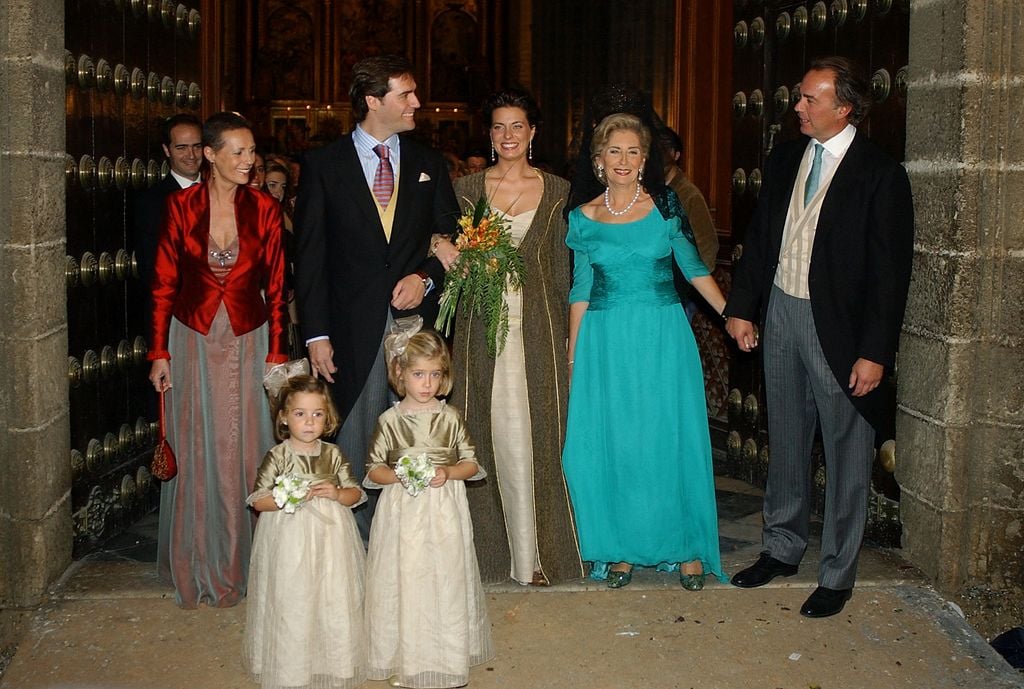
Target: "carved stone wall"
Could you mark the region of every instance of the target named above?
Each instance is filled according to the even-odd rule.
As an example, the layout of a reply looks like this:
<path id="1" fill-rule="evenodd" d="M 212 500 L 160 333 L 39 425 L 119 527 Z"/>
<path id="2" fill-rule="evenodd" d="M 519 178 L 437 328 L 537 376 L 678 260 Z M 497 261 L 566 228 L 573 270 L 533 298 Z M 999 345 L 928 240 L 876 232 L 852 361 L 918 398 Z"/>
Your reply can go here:
<path id="1" fill-rule="evenodd" d="M 900 354 L 897 477 L 901 485 L 904 554 L 950 592 L 975 584 L 1020 591 L 1024 559 L 1024 335 L 1024 146 L 1019 111 L 1024 98 L 1024 9 L 1018 0 L 933 0 L 914 2 L 911 16 L 907 137 L 906 152 L 917 212 L 915 265 Z"/>

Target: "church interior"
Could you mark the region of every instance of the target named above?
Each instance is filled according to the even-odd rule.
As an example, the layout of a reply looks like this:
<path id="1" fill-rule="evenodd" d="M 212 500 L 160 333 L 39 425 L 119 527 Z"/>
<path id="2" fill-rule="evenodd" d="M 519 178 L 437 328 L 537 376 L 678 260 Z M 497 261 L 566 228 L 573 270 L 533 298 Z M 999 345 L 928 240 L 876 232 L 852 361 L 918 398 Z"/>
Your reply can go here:
<path id="1" fill-rule="evenodd" d="M 400 54 L 413 61 L 421 104 L 412 135 L 448 156 L 454 165 L 489 146 L 478 107 L 496 89 L 519 86 L 535 94 L 544 115 L 534 147 L 533 165 L 571 177 L 589 97 L 606 84 L 625 84 L 648 93 L 658 114 L 684 141 L 680 167 L 706 198 L 720 243 L 714 277 L 726 294 L 761 187 L 764 162 L 775 144 L 800 135 L 793 111 L 807 64 L 815 57 L 837 53 L 858 61 L 870 77 L 873 106 L 860 128 L 911 175 L 916 217 L 913 274 L 896 371 L 887 380 L 891 424 L 878 438 L 866 539 L 908 561 L 946 596 L 974 592 L 992 606 L 1021 611 L 1024 598 L 1024 340 L 1024 145 L 1017 114 L 1024 83 L 1024 11 L 1015 0 L 641 0 L 624 3 L 564 0 L 0 0 L 3 132 L 0 148 L 0 324 L 0 462 L 6 477 L 0 484 L 0 648 L 15 641 L 25 613 L 37 607 L 70 565 L 156 510 L 160 483 L 148 472 L 157 433 L 151 387 L 146 378 L 145 289 L 138 278 L 131 214 L 133 198 L 168 174 L 158 123 L 176 113 L 239 112 L 253 123 L 258 151 L 295 160 L 353 129 L 348 93 L 351 66 L 369 54 Z M 733 347 L 716 313 L 698 311 L 693 324 L 701 352 L 716 475 L 763 487 L 771 454 L 761 361 Z M 813 476 L 818 507 L 823 509 L 826 469 L 819 456 Z"/>

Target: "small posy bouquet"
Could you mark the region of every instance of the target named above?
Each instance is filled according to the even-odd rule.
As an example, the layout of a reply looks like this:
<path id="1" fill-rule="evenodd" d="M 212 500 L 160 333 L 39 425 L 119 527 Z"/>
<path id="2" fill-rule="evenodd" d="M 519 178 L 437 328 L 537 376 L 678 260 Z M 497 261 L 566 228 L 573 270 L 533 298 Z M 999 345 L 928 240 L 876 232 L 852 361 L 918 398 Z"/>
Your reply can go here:
<path id="1" fill-rule="evenodd" d="M 429 485 L 430 480 L 436 475 L 435 467 L 424 452 L 414 457 L 406 455 L 398 459 L 394 468 L 395 474 L 409 495 L 415 497 L 425 490 Z"/>
<path id="2" fill-rule="evenodd" d="M 493 358 L 503 350 L 508 330 L 508 308 L 504 298 L 505 289 L 520 290 L 524 278 L 525 270 L 522 258 L 512 243 L 505 218 L 492 210 L 486 198 L 482 197 L 458 221 L 461 231 L 454 244 L 461 254 L 445 277 L 444 288 L 440 297 L 440 308 L 435 327 L 445 335 L 449 335 L 459 301 L 465 299 L 464 306 L 485 319 L 488 352 Z"/>
<path id="3" fill-rule="evenodd" d="M 309 492 L 311 484 L 310 479 L 302 479 L 288 472 L 277 477 L 271 494 L 278 508 L 289 514 L 294 513 L 301 505 Z"/>

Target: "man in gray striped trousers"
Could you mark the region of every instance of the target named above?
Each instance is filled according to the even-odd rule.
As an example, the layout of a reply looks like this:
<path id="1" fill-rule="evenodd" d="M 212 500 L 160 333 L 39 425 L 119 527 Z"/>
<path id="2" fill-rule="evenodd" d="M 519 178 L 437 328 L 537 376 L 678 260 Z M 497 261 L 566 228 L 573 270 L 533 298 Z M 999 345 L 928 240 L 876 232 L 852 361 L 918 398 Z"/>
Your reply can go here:
<path id="1" fill-rule="evenodd" d="M 894 363 L 910 278 L 913 244 L 913 208 L 909 182 L 903 167 L 870 142 L 854 125 L 862 121 L 870 104 L 868 82 L 855 64 L 841 56 L 815 60 L 801 83 L 797 112 L 802 138 L 777 145 L 765 163 L 764 184 L 733 275 L 733 288 L 725 310 L 727 330 L 742 351 L 750 352 L 759 345 L 755 320 L 764 324 L 763 351 L 771 458 L 764 501 L 763 551 L 757 562 L 733 576 L 734 586 L 758 587 L 778 576 L 794 575 L 807 547 L 809 526 L 811 447 L 820 422 L 826 466 L 826 496 L 818 586 L 801 608 L 802 616 L 825 617 L 839 613 L 852 593 L 866 520 L 876 429 L 884 419 L 884 401 L 878 386 Z"/>

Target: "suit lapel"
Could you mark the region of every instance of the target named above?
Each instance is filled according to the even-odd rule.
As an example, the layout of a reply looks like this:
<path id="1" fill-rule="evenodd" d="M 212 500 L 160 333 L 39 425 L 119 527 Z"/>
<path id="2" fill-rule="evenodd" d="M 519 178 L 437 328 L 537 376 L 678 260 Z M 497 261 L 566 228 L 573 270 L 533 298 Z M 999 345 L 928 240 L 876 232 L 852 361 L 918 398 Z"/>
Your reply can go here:
<path id="1" fill-rule="evenodd" d="M 407 140 L 403 139 L 401 145 L 398 192 L 393 202 L 397 203 L 391 235 L 391 245 L 397 245 L 404 240 L 409 228 L 411 217 L 413 213 L 411 206 L 420 179 L 422 163 L 414 148 Z"/>
<path id="2" fill-rule="evenodd" d="M 818 217 L 816 240 L 819 232 L 826 235 L 831 227 L 843 224 L 839 215 L 844 212 L 840 200 L 853 197 L 850 191 L 853 187 L 862 183 L 863 177 L 863 156 L 866 139 L 862 133 L 858 130 L 846 153 L 836 169 L 828 188 L 826 191 Z"/>
<path id="3" fill-rule="evenodd" d="M 806 137 L 801 137 L 799 145 L 795 145 L 785 151 L 785 157 L 780 163 L 778 168 L 781 173 L 776 181 L 768 180 L 773 184 L 771 206 L 771 220 L 772 236 L 776 245 L 780 247 L 794 187 L 796 183 L 803 151 L 805 150 L 807 141 Z"/>
<path id="4" fill-rule="evenodd" d="M 355 204 L 365 216 L 367 223 L 366 227 L 374 229 L 383 242 L 385 240 L 380 218 L 370 190 L 367 184 L 351 135 L 341 137 L 339 154 L 334 161 L 334 166 L 336 177 L 340 182 L 338 189 L 339 193 L 348 190 L 346 201 Z"/>

